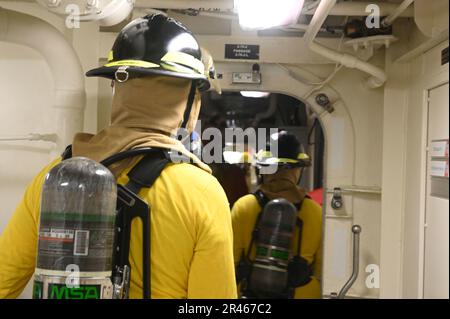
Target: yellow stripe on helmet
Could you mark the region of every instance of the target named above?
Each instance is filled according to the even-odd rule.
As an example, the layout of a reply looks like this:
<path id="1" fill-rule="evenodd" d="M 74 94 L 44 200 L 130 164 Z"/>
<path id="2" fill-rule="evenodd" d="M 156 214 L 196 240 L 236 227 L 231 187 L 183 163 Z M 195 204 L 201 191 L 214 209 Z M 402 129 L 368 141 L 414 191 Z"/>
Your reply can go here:
<path id="1" fill-rule="evenodd" d="M 309 156 L 308 155 L 304 153 L 300 153 L 297 158 L 301 160 L 309 160 Z"/>
<path id="2" fill-rule="evenodd" d="M 205 71 L 205 68 L 203 63 L 199 60 L 188 54 L 181 52 L 168 52 L 161 60 L 161 62 L 180 64 L 180 65 L 188 67 L 194 70 L 200 74 L 204 75 Z"/>
<path id="3" fill-rule="evenodd" d="M 108 63 L 104 65 L 105 67 L 124 66 L 140 67 L 145 68 L 156 68 L 160 66 L 158 65 L 150 62 L 138 60 L 119 60 L 121 61 L 116 61 Z"/>
<path id="4" fill-rule="evenodd" d="M 261 151 L 257 153 L 257 158 L 261 161 L 265 161 L 272 164 L 278 163 L 293 164 L 297 164 L 301 161 L 309 161 L 310 159 L 308 155 L 304 153 L 299 153 L 297 157 L 297 159 L 285 158 L 278 158 L 273 155 L 274 154 L 269 151 L 265 151 L 261 150 Z"/>
<path id="5" fill-rule="evenodd" d="M 287 158 L 279 158 L 275 161 L 278 163 L 287 163 L 296 164 L 300 162 L 297 160 L 295 160 Z"/>
<path id="6" fill-rule="evenodd" d="M 273 154 L 269 151 L 260 150 L 257 154 L 257 157 L 260 158 L 266 158 L 273 157 Z"/>
<path id="7" fill-rule="evenodd" d="M 195 74 L 193 75 L 197 74 L 197 72 L 187 67 L 180 65 L 172 65 L 163 62 L 162 65 L 162 67 L 166 70 L 178 73 Z"/>
<path id="8" fill-rule="evenodd" d="M 113 51 L 111 50 L 108 55 L 108 62 L 109 62 L 113 61 L 114 57 L 113 59 L 114 54 L 113 56 Z"/>

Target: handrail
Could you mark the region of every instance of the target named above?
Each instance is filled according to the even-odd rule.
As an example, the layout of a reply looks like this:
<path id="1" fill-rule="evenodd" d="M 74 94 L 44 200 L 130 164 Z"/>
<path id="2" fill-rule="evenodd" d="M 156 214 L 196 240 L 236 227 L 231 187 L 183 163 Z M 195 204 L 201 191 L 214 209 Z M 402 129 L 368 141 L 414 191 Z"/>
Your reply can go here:
<path id="1" fill-rule="evenodd" d="M 365 186 L 353 185 L 349 185 L 347 186 L 339 186 L 340 190 L 341 190 L 342 194 L 360 193 L 371 194 L 381 194 L 382 192 L 381 188 L 377 186 Z M 335 189 L 333 188 L 327 188 L 325 193 L 334 193 Z"/>
<path id="2" fill-rule="evenodd" d="M 358 276 L 359 272 L 359 254 L 360 240 L 361 226 L 357 225 L 352 226 L 353 240 L 353 268 L 352 273 L 349 279 L 338 294 L 337 299 L 344 299 L 345 296 L 356 280 Z"/>

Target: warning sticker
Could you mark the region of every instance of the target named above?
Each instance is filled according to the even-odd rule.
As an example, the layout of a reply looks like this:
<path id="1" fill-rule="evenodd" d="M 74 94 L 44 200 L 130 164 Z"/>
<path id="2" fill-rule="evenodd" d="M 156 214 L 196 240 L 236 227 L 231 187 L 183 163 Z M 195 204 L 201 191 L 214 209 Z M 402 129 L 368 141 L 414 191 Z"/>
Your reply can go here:
<path id="1" fill-rule="evenodd" d="M 448 162 L 449 161 L 432 161 L 431 164 L 431 176 L 436 177 L 449 177 Z"/>
<path id="2" fill-rule="evenodd" d="M 447 140 L 443 140 L 439 141 L 435 141 L 431 142 L 430 153 L 431 151 L 431 157 L 448 157 L 449 153 L 449 141 Z"/>
<path id="3" fill-rule="evenodd" d="M 77 230 L 75 233 L 74 254 L 76 256 L 88 256 L 89 248 L 89 231 L 83 230 Z"/>
<path id="4" fill-rule="evenodd" d="M 71 264 L 75 264 L 79 266 L 81 272 L 99 272 L 111 269 L 111 261 L 114 239 L 114 220 L 106 219 L 101 216 L 95 216 L 83 215 L 84 219 L 80 220 L 71 219 L 72 215 L 41 212 L 41 218 L 39 236 L 38 249 L 37 268 L 45 270 L 60 271 L 65 271 L 67 266 Z"/>

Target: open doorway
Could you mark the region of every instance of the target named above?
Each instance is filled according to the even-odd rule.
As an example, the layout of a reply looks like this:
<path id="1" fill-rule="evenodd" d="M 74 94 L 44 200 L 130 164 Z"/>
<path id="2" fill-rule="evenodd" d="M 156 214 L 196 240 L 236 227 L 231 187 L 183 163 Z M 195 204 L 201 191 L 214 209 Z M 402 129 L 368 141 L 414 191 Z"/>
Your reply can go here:
<path id="1" fill-rule="evenodd" d="M 257 133 L 259 128 L 285 130 L 296 135 L 301 144 L 302 151 L 310 155 L 312 165 L 303 172 L 300 184 L 318 203 L 322 204 L 322 192 L 324 181 L 324 153 L 325 147 L 324 134 L 320 122 L 306 104 L 295 98 L 284 94 L 259 92 L 254 94 L 249 94 L 238 92 L 229 91 L 219 95 L 214 92 L 206 92 L 202 98 L 202 106 L 200 117 L 202 130 L 212 127 L 219 129 L 222 133 L 226 128 L 240 128 L 244 130 L 252 127 Z M 253 192 L 258 187 L 258 181 L 255 177 L 253 169 L 246 159 L 229 159 L 225 157 L 223 163 L 211 164 L 213 173 L 222 185 L 232 206 L 239 197 Z M 225 151 L 233 149 L 233 145 L 224 142 L 223 148 Z M 246 150 L 253 154 L 259 150 Z M 206 145 L 209 141 L 203 141 Z"/>
<path id="2" fill-rule="evenodd" d="M 254 225 L 258 222 L 243 222 L 242 215 L 243 206 L 249 212 L 248 216 L 254 216 L 254 211 L 264 205 L 260 202 L 258 207 L 254 206 L 247 195 L 267 186 L 269 179 L 258 174 L 258 169 L 255 163 L 257 155 L 263 150 L 269 150 L 266 146 L 274 131 L 286 131 L 294 135 L 300 143 L 300 153 L 306 153 L 310 158 L 311 166 L 302 169 L 297 183 L 306 193 L 321 206 L 324 195 L 324 171 L 325 139 L 321 124 L 316 115 L 304 102 L 285 94 L 262 92 L 241 92 L 229 91 L 219 95 L 213 92 L 208 92 L 203 95 L 200 117 L 202 132 L 210 128 L 219 129 L 223 136 L 227 136 L 226 131 L 231 129 L 256 132 L 258 142 L 257 149 L 252 149 L 253 144 L 241 139 L 242 147 L 236 139 L 222 139 L 222 161 L 210 164 L 214 174 L 224 189 L 233 212 L 233 228 L 237 234 L 255 234 L 256 226 L 251 232 L 245 224 Z M 296 298 L 318 298 L 322 297 L 321 289 L 323 230 L 322 213 L 319 207 L 310 201 L 293 202 L 299 197 L 280 196 L 275 191 L 275 198 L 296 198 L 290 203 L 295 204 L 298 212 L 297 218 L 302 226 L 294 227 L 295 237 L 302 240 L 291 244 L 292 257 L 300 255 L 300 249 L 295 248 L 301 246 L 301 256 L 307 263 L 311 278 L 306 284 L 299 284 L 291 297 Z M 241 247 L 249 259 L 253 247 L 251 243 L 247 245 L 247 235 L 237 236 L 234 253 L 236 259 L 241 254 Z M 283 186 L 283 191 L 297 189 L 291 186 Z M 211 141 L 202 141 L 205 147 Z M 280 249 L 274 245 L 269 249 Z M 260 143 L 262 134 L 262 140 L 266 143 Z M 237 268 L 238 279 L 240 272 Z M 289 178 L 287 174 L 283 178 Z M 238 205 L 233 206 L 239 200 Z M 299 236 L 301 230 L 303 235 Z"/>

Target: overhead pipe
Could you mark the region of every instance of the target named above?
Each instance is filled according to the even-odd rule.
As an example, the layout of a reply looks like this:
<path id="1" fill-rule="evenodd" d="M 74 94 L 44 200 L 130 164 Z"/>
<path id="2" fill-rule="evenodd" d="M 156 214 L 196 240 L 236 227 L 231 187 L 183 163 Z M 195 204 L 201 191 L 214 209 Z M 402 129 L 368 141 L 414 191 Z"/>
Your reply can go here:
<path id="1" fill-rule="evenodd" d="M 366 11 L 367 7 L 374 4 L 374 2 L 355 2 L 343 1 L 336 4 L 330 11 L 329 15 L 334 16 L 367 16 L 370 12 Z M 376 4 L 380 9 L 380 15 L 385 16 L 390 15 L 394 13 L 398 10 L 398 5 L 393 3 L 378 3 Z M 400 17 L 411 18 L 409 17 L 414 17 L 414 12 L 413 8 L 408 8 L 400 13 Z M 309 9 L 306 5 L 305 8 L 302 12 L 302 14 L 311 15 L 315 14 L 315 8 Z"/>
<path id="2" fill-rule="evenodd" d="M 179 14 L 189 15 L 194 16 L 200 16 L 209 17 L 227 20 L 237 20 L 239 19 L 238 15 L 231 13 L 221 13 L 205 11 L 193 9 L 170 9 L 168 10 L 169 14 L 171 12 Z M 147 11 L 149 10 L 156 11 L 158 10 L 153 9 L 141 8 L 141 10 Z M 167 15 L 167 13 L 163 12 L 164 15 Z"/>
<path id="3" fill-rule="evenodd" d="M 183 0 L 136 0 L 135 8 L 148 8 L 171 9 L 198 9 L 200 8 L 216 10 L 216 9 L 223 10 L 233 10 L 234 6 L 233 0 L 210 0 L 206 1 L 202 0 L 193 0 L 189 1 Z"/>
<path id="4" fill-rule="evenodd" d="M 306 31 L 309 27 L 309 25 L 307 24 L 294 24 L 286 27 L 282 27 L 281 29 L 283 29 L 285 31 Z M 329 31 L 325 28 L 320 28 L 319 32 L 327 32 Z"/>
<path id="5" fill-rule="evenodd" d="M 371 75 L 366 84 L 370 88 L 377 88 L 383 86 L 387 79 L 385 71 L 352 55 L 341 53 L 318 44 L 314 40 L 323 24 L 329 13 L 336 3 L 336 0 L 322 0 L 316 10 L 309 27 L 304 35 L 303 39 L 310 50 L 324 57 L 350 68 L 356 68 Z"/>
<path id="6" fill-rule="evenodd" d="M 411 4 L 413 4 L 415 0 L 404 0 L 396 9 L 395 11 L 385 18 L 383 20 L 381 24 L 384 27 L 388 27 L 393 24 L 394 21 L 404 12 L 409 8 Z"/>
<path id="7" fill-rule="evenodd" d="M 41 54 L 49 66 L 52 75 L 54 80 L 54 98 L 53 107 L 56 114 L 56 126 L 55 131 L 58 137 L 57 142 L 57 151 L 62 150 L 66 145 L 71 143 L 75 133 L 81 131 L 83 127 L 84 110 L 86 102 L 86 98 L 84 78 L 82 67 L 76 52 L 63 35 L 54 27 L 48 23 L 33 16 L 5 9 L 0 7 L 0 41 L 8 42 L 26 46 L 35 50 Z"/>
<path id="8" fill-rule="evenodd" d="M 174 9 L 203 9 L 212 13 L 218 10 L 223 11 L 230 11 L 234 10 L 234 4 L 233 0 L 210 0 L 206 1 L 202 0 L 193 0 L 189 1 L 181 0 L 136 0 L 135 8 L 151 8 Z M 365 16 L 369 13 L 365 9 L 374 2 L 340 2 L 330 11 L 330 15 L 335 16 Z M 398 5 L 391 3 L 378 3 L 381 15 L 386 16 L 394 13 Z M 414 12 L 412 8 L 408 8 L 400 14 L 400 17 L 414 17 Z M 308 3 L 304 7 L 302 14 L 311 15 L 315 14 L 315 7 L 309 8 Z"/>
<path id="9" fill-rule="evenodd" d="M 199 11 L 198 14 L 200 16 L 210 17 L 223 19 L 228 20 L 238 20 L 238 16 L 233 14 L 224 14 L 211 12 L 205 11 Z"/>

